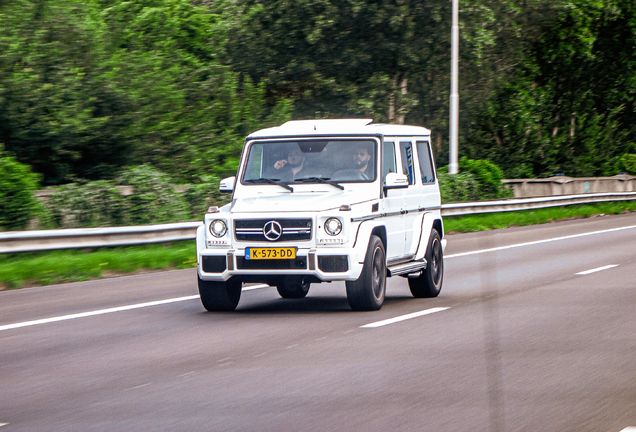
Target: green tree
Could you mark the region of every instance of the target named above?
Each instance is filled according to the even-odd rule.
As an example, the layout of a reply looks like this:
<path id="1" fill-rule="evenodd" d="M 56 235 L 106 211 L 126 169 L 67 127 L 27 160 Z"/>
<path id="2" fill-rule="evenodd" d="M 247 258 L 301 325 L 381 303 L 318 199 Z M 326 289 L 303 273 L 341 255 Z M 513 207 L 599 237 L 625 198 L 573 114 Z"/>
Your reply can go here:
<path id="1" fill-rule="evenodd" d="M 32 218 L 41 213 L 41 205 L 36 198 L 34 192 L 39 188 L 40 175 L 32 172 L 29 166 L 19 163 L 12 157 L 5 155 L 3 147 L 0 143 L 0 230 L 18 230 L 25 229 Z"/>

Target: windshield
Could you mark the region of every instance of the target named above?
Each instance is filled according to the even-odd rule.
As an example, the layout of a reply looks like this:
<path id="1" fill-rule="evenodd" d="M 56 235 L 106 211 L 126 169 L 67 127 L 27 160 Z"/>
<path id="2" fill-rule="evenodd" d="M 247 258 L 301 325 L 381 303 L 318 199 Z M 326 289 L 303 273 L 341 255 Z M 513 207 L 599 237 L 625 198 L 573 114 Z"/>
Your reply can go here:
<path id="1" fill-rule="evenodd" d="M 247 164 L 242 179 L 243 183 L 252 184 L 276 181 L 288 183 L 318 183 L 327 180 L 331 183 L 350 182 L 373 182 L 376 177 L 376 141 L 371 139 L 365 140 L 342 140 L 312 140 L 255 142 L 251 144 L 247 158 Z"/>

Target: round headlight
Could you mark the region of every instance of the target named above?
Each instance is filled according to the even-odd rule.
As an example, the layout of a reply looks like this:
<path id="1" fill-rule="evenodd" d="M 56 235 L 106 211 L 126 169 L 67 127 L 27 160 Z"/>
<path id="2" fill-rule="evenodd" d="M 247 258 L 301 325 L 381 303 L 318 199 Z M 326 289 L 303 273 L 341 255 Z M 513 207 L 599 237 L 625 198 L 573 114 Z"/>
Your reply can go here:
<path id="1" fill-rule="evenodd" d="M 328 235 L 335 236 L 341 233 L 342 229 L 342 224 L 340 220 L 336 218 L 330 218 L 325 221 L 325 225 L 324 227 Z"/>
<path id="2" fill-rule="evenodd" d="M 226 223 L 222 220 L 214 220 L 210 223 L 209 230 L 212 235 L 216 237 L 221 237 L 225 235 L 227 231 L 227 227 Z"/>

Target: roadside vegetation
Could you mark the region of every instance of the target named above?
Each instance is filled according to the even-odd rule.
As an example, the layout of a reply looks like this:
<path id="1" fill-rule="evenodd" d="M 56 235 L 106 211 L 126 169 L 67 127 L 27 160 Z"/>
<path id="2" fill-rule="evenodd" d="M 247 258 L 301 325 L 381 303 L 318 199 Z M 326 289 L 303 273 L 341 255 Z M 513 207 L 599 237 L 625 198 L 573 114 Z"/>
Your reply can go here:
<path id="1" fill-rule="evenodd" d="M 0 289 L 12 289 L 31 286 L 47 285 L 68 282 L 75 282 L 149 271 L 192 268 L 196 266 L 195 241 L 183 241 L 168 244 L 107 248 L 92 250 L 69 250 L 0 255 Z"/>
<path id="2" fill-rule="evenodd" d="M 196 267 L 195 241 L 185 241 L 162 245 L 154 245 L 108 248 L 93 250 L 71 250 L 18 254 L 0 255 L 0 290 L 89 280 L 145 272 Z M 575 218 L 583 218 L 636 211 L 636 201 L 618 202 L 568 206 L 538 210 L 444 218 L 446 234 L 480 231 L 518 226 L 540 224 Z"/>

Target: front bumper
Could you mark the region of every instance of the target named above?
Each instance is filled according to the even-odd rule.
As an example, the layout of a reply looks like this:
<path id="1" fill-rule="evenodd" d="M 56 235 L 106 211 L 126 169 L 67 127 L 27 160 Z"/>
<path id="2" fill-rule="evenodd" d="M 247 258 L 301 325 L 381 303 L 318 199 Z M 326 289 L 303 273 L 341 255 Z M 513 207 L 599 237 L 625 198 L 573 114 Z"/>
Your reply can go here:
<path id="1" fill-rule="evenodd" d="M 350 281 L 357 280 L 361 274 L 364 260 L 364 253 L 352 248 L 340 247 L 336 248 L 324 247 L 310 248 L 298 248 L 295 260 L 245 260 L 245 248 L 231 249 L 204 249 L 198 253 L 198 271 L 200 279 L 212 281 L 226 281 L 233 277 L 248 279 L 254 281 L 260 279 L 264 280 L 285 276 L 312 276 L 324 282 L 337 281 Z"/>

